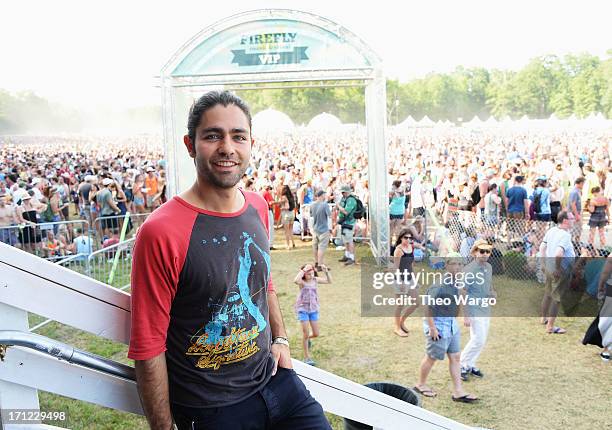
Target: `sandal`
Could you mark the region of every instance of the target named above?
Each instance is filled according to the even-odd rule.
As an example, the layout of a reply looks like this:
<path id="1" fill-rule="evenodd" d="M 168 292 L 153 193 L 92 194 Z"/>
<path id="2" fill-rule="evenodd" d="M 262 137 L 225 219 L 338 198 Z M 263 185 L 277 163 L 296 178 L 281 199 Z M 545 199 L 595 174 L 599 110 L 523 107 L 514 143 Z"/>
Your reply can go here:
<path id="1" fill-rule="evenodd" d="M 555 325 L 551 331 L 547 331 L 548 334 L 565 334 L 567 331 L 564 329 L 560 327 L 556 327 Z"/>
<path id="2" fill-rule="evenodd" d="M 414 390 L 418 392 L 420 394 L 425 397 L 434 398 L 437 396 L 437 393 L 435 392 L 431 389 L 426 387 L 420 388 L 417 386 L 413 386 Z"/>
<path id="3" fill-rule="evenodd" d="M 395 329 L 394 328 L 393 333 L 399 337 L 408 337 L 408 333 L 400 329 Z"/>
<path id="4" fill-rule="evenodd" d="M 453 401 L 457 402 L 466 403 L 473 403 L 479 400 L 477 397 L 472 397 L 472 395 L 470 394 L 466 394 L 464 395 L 459 397 L 451 396 Z"/>

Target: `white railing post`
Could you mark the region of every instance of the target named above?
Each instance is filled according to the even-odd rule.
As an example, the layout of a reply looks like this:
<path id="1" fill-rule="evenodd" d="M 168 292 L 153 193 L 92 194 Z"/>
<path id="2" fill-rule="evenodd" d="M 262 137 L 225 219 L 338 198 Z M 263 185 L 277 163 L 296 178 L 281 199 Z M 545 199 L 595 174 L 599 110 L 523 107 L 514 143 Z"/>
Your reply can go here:
<path id="1" fill-rule="evenodd" d="M 13 409 L 21 409 L 38 410 L 40 409 L 37 389 L 10 382 L 0 379 L 0 409 L 6 410 Z M 0 302 L 0 328 L 4 330 L 14 330 L 29 331 L 28 315 L 26 311 L 5 304 Z M 2 420 L 0 420 L 0 430 L 15 430 L 22 429 L 23 425 L 2 424 Z M 5 288 L 4 284 L 0 283 L 0 288 Z M 10 347 L 6 354 L 11 354 Z"/>

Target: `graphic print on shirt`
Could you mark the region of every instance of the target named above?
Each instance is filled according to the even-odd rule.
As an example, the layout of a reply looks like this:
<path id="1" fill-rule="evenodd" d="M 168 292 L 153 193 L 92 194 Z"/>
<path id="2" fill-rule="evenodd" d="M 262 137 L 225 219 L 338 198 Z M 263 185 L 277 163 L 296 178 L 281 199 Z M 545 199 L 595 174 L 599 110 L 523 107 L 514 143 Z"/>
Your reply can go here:
<path id="1" fill-rule="evenodd" d="M 218 370 L 221 366 L 239 362 L 248 358 L 259 352 L 260 348 L 257 344 L 257 338 L 267 325 L 266 319 L 257 306 L 253 301 L 253 297 L 259 294 L 266 294 L 267 280 L 270 274 L 270 255 L 262 250 L 247 232 L 243 232 L 239 238 L 243 241 L 241 251 L 238 255 L 239 268 L 235 282 L 230 290 L 226 300 L 222 303 L 208 303 L 213 317 L 191 337 L 186 355 L 199 356 L 195 366 L 204 369 Z M 251 252 L 257 252 L 262 256 L 266 266 L 266 280 L 260 289 L 252 293 L 249 284 L 249 276 L 253 268 L 257 263 L 252 256 Z M 209 246 L 206 240 L 202 240 L 202 246 Z M 218 239 L 214 238 L 213 243 L 219 243 Z M 220 241 L 227 241 L 224 235 Z"/>

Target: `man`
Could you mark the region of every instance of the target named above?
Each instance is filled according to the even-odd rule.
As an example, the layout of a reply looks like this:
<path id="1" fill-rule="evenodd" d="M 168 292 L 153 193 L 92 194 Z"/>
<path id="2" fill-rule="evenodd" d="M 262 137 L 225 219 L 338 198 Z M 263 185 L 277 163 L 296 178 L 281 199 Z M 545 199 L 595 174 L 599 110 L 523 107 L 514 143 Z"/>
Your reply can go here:
<path id="1" fill-rule="evenodd" d="M 329 226 L 330 222 L 331 212 L 326 200 L 326 193 L 323 189 L 316 193 L 316 201 L 311 205 L 310 212 L 310 216 L 312 221 L 313 237 L 313 249 L 315 261 L 315 270 L 319 271 L 323 271 L 322 267 L 324 263 L 324 254 L 328 246 L 330 239 L 330 231 Z"/>
<path id="2" fill-rule="evenodd" d="M 506 195 L 508 202 L 508 214 L 509 218 L 518 219 L 528 219 L 529 215 L 528 211 L 529 209 L 529 202 L 526 191 L 523 185 L 524 177 L 520 175 L 515 177 L 514 185 L 507 190 Z"/>
<path id="3" fill-rule="evenodd" d="M 475 365 L 486 343 L 490 325 L 490 308 L 478 305 L 469 305 L 465 309 L 464 325 L 470 328 L 470 340 L 465 346 L 460 356 L 461 370 L 461 380 L 467 381 L 470 374 L 479 378 L 484 377 L 484 373 Z M 492 278 L 493 270 L 492 266 L 488 261 L 493 248 L 485 239 L 479 239 L 472 245 L 471 254 L 473 259 L 464 269 L 464 273 L 472 273 L 474 276 L 465 276 L 465 291 L 468 298 L 487 299 L 497 297 L 492 285 Z"/>
<path id="4" fill-rule="evenodd" d="M 574 215 L 575 221 L 571 233 L 573 241 L 579 242 L 582 230 L 582 211 L 581 198 L 585 181 L 585 177 L 579 177 L 575 180 L 574 187 L 569 194 L 567 211 Z"/>
<path id="5" fill-rule="evenodd" d="M 437 305 L 432 306 L 426 305 L 423 326 L 426 339 L 426 353 L 420 365 L 418 382 L 415 388 L 419 393 L 426 397 L 436 397 L 436 392 L 426 384 L 433 365 L 438 361 L 444 360 L 446 354 L 449 360 L 449 369 L 453 386 L 452 401 L 467 403 L 475 403 L 478 399 L 475 395 L 465 393 L 462 387 L 460 367 L 460 329 L 457 320 L 459 309 L 456 298 L 460 293 L 456 286 L 456 276 L 462 269 L 462 257 L 457 253 L 449 253 L 446 259 L 446 269 L 451 278 L 445 276 L 443 284 L 431 286 L 424 295 Z M 447 299 L 449 304 L 439 305 L 438 300 L 441 304 Z"/>
<path id="6" fill-rule="evenodd" d="M 345 248 L 344 256 L 338 261 L 343 263 L 347 266 L 351 265 L 355 263 L 354 248 L 354 243 L 353 239 L 354 235 L 355 221 L 354 214 L 357 207 L 357 202 L 355 196 L 352 195 L 352 190 L 349 184 L 341 187 L 341 193 L 342 197 L 338 205 L 338 224 L 341 229 L 341 236 L 343 244 Z"/>
<path id="7" fill-rule="evenodd" d="M 242 100 L 227 91 L 207 93 L 194 103 L 189 114 L 185 146 L 195 165 L 197 176 L 192 187 L 154 212 L 140 228 L 135 246 L 132 276 L 132 328 L 129 357 L 135 360 L 137 382 L 145 413 L 152 429 L 169 430 L 173 417 L 179 429 L 330 429 L 321 407 L 310 395 L 292 368 L 289 346 L 277 296 L 270 278 L 270 260 L 267 228 L 268 208 L 264 199 L 256 193 L 238 190 L 237 184 L 248 166 L 253 143 L 250 111 Z"/>
<path id="8" fill-rule="evenodd" d="M 537 184 L 536 188 L 533 193 L 531 200 L 534 205 L 534 211 L 537 221 L 542 221 L 547 222 L 551 221 L 551 211 L 550 200 L 551 194 L 548 188 L 547 177 L 541 176 L 537 178 Z M 536 196 L 538 196 L 539 203 L 538 203 L 537 207 L 535 206 L 536 200 Z"/>
<path id="9" fill-rule="evenodd" d="M 569 285 L 572 275 L 571 271 L 575 253 L 571 238 L 570 232 L 575 219 L 574 215 L 562 210 L 558 215 L 558 224 L 547 231 L 540 246 L 540 256 L 544 258 L 543 266 L 545 274 L 545 290 L 541 307 L 542 323 L 546 325 L 546 331 L 550 334 L 563 334 L 567 331 L 560 327 L 555 327 L 554 323 L 558 313 L 562 295 Z"/>
<path id="10" fill-rule="evenodd" d="M 92 239 L 88 236 L 83 234 L 83 231 L 80 227 L 75 229 L 75 238 L 73 239 L 73 243 L 69 245 L 69 249 L 72 253 L 80 255 L 76 259 L 76 261 L 85 262 L 90 254 L 93 252 L 93 243 Z"/>
<path id="11" fill-rule="evenodd" d="M 153 210 L 157 208 L 159 202 L 156 198 L 159 188 L 158 183 L 158 179 L 156 175 L 155 170 L 153 167 L 150 166 L 146 168 L 145 186 L 146 192 L 146 204 L 148 209 Z"/>
<path id="12" fill-rule="evenodd" d="M 116 183 L 110 178 L 104 178 L 102 181 L 103 188 L 97 193 L 96 200 L 100 207 L 100 215 L 102 218 L 102 231 L 103 235 L 108 237 L 113 229 L 117 229 L 119 226 L 117 215 L 121 212 L 114 200 L 110 187 Z"/>
<path id="13" fill-rule="evenodd" d="M 17 229 L 14 227 L 17 223 L 16 212 L 14 205 L 6 203 L 7 195 L 3 193 L 0 193 L 0 242 L 13 246 L 17 245 Z"/>

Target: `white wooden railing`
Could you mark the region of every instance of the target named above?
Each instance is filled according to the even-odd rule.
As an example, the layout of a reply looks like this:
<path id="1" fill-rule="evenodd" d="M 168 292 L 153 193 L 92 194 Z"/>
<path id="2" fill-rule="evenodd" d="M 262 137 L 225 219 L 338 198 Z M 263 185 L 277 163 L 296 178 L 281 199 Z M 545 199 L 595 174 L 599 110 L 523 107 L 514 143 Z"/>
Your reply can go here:
<path id="1" fill-rule="evenodd" d="M 72 327 L 89 332 L 97 336 L 126 344 L 129 342 L 130 312 L 130 295 L 105 284 L 4 244 L 0 243 L 0 330 L 29 331 L 28 311 Z M 4 361 L 0 362 L 0 409 L 39 409 L 37 389 L 135 414 L 143 414 L 134 381 L 76 364 L 69 363 L 38 351 L 13 345 L 6 352 Z M 306 386 L 327 412 L 358 421 L 382 429 L 416 429 L 420 430 L 447 429 L 458 430 L 471 428 L 447 418 L 383 394 L 341 377 L 294 360 L 294 368 Z M 23 429 L 28 427 L 0 425 L 1 430 Z M 39 425 L 30 427 L 40 429 L 53 427 Z"/>

